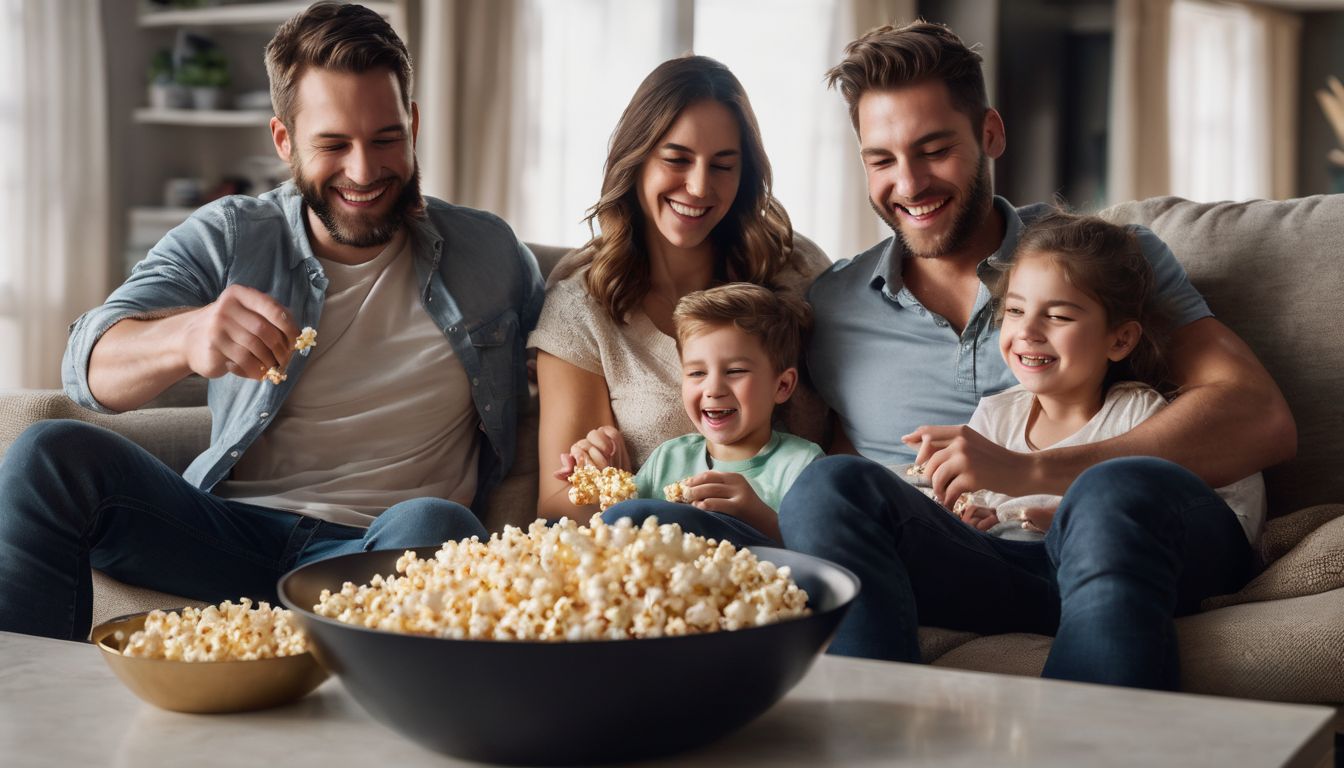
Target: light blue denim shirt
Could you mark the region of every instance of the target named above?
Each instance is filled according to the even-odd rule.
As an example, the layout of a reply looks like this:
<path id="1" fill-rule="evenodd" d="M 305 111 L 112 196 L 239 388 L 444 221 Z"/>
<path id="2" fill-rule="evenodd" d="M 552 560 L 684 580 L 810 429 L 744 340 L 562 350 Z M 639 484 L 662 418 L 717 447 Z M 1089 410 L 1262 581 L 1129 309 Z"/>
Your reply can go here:
<path id="1" fill-rule="evenodd" d="M 995 196 L 994 204 L 1006 221 L 1005 236 L 998 250 L 978 265 L 981 280 L 970 320 L 959 336 L 946 319 L 928 310 L 903 284 L 901 264 L 906 256 L 898 239 L 890 238 L 850 260 L 841 260 L 815 280 L 808 295 L 814 314 L 814 327 L 808 350 L 808 368 L 817 391 L 838 415 L 847 436 L 862 455 L 885 465 L 912 462 L 916 454 L 899 439 L 921 425 L 966 424 L 980 399 L 1018 384 L 1000 354 L 988 284 L 997 273 L 992 264 L 1011 259 L 1024 225 L 1051 210 L 1043 203 L 1016 209 L 1004 198 Z M 1212 314 L 1165 243 L 1147 228 L 1134 226 L 1142 251 L 1154 269 L 1160 298 L 1170 309 L 1176 327 Z"/>
<path id="2" fill-rule="evenodd" d="M 502 220 L 491 214 L 426 198 L 426 217 L 410 221 L 409 230 L 423 307 L 444 333 L 465 370 L 484 437 L 479 464 L 479 486 L 472 508 L 483 515 L 485 499 L 509 468 L 515 454 L 517 420 L 528 394 L 523 342 L 537 321 L 545 291 L 535 258 Z M 318 327 L 328 282 L 307 238 L 303 200 L 291 182 L 258 197 L 232 196 L 208 204 L 166 235 L 103 305 L 84 314 L 73 324 L 61 371 L 68 396 L 87 408 L 111 412 L 94 399 L 87 382 L 91 349 L 107 329 L 124 318 L 149 319 L 213 302 L 226 286 L 237 283 L 265 292 L 287 307 L 297 326 Z M 240 457 L 273 420 L 288 394 L 303 375 L 307 357 L 295 354 L 287 369 L 287 380 L 279 385 L 227 375 L 208 382 L 208 401 L 212 416 L 211 445 L 185 470 L 184 478 L 206 491 L 226 477 Z"/>

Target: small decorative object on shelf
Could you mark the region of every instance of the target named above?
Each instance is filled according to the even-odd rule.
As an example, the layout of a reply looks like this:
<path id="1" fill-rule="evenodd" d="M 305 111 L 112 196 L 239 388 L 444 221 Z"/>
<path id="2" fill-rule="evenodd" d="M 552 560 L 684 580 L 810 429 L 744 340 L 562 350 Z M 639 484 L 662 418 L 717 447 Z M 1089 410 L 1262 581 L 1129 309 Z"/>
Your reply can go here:
<path id="1" fill-rule="evenodd" d="M 1317 89 L 1316 96 L 1325 115 L 1340 145 L 1331 149 L 1328 154 L 1328 166 L 1333 192 L 1344 192 L 1344 85 L 1337 77 L 1331 76 L 1327 79 L 1327 88 Z"/>
<path id="2" fill-rule="evenodd" d="M 184 59 L 178 76 L 179 83 L 191 89 L 192 106 L 199 110 L 211 110 L 223 108 L 223 92 L 230 82 L 227 58 L 217 48 L 207 47 Z"/>
<path id="3" fill-rule="evenodd" d="M 155 53 L 150 63 L 147 74 L 148 86 L 148 103 L 154 109 L 173 109 L 190 107 L 191 103 L 190 93 L 176 81 L 173 63 L 172 50 L 162 49 Z"/>

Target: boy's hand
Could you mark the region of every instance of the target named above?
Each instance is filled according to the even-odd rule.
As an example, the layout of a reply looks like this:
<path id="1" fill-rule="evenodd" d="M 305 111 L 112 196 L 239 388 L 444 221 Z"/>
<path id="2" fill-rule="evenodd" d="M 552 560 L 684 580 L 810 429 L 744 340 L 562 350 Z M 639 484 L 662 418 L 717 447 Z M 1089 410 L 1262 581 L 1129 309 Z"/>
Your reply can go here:
<path id="1" fill-rule="evenodd" d="M 777 542 L 781 540 L 777 512 L 762 501 L 743 475 L 737 473 L 719 472 L 711 470 L 688 478 L 685 482 L 690 488 L 691 505 L 703 510 L 726 514 L 736 517 Z"/>
<path id="2" fill-rule="evenodd" d="M 617 428 L 609 426 L 602 426 L 592 430 L 583 438 L 575 442 L 567 454 L 563 454 L 561 459 L 562 467 L 553 474 L 560 479 L 567 479 L 574 467 L 580 464 L 589 464 L 599 469 L 611 466 L 627 470 L 631 470 L 631 461 L 623 437 Z"/>
<path id="3" fill-rule="evenodd" d="M 711 470 L 692 477 L 686 481 L 691 489 L 691 503 L 698 508 L 740 517 L 742 511 L 755 511 L 762 507 L 769 509 L 759 498 L 744 476 L 737 473 L 717 472 Z"/>

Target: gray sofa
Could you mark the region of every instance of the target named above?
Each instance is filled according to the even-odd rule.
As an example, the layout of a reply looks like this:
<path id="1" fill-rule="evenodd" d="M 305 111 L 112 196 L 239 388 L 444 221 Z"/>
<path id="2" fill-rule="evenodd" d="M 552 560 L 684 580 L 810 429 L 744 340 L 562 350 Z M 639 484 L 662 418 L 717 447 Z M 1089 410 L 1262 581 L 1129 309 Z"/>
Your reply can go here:
<path id="1" fill-rule="evenodd" d="M 1344 705 L 1344 446 L 1344 409 L 1336 401 L 1344 371 L 1344 336 L 1337 302 L 1344 293 L 1344 267 L 1338 252 L 1344 244 L 1344 194 L 1280 202 L 1197 204 L 1171 197 L 1117 205 L 1103 214 L 1114 221 L 1147 224 L 1168 242 L 1218 316 L 1248 342 L 1280 384 L 1298 421 L 1299 445 L 1295 460 L 1265 471 L 1271 515 L 1262 546 L 1268 568 L 1238 594 L 1210 599 L 1204 612 L 1178 620 L 1183 686 L 1186 691 L 1274 700 Z M 0 392 L 0 453 L 26 425 L 43 418 L 82 418 L 124 432 L 180 470 L 206 445 L 210 421 L 204 406 L 153 408 L 111 417 L 84 412 L 57 392 Z M 1045 636 L 1017 634 L 978 637 L 968 633 L 924 627 L 920 641 L 926 660 L 936 665 L 1011 674 L 1039 675 L 1052 639 Z M 517 465 L 493 500 L 485 522 L 492 530 L 529 521 L 534 515 L 538 464 L 535 450 L 536 398 L 522 425 Z M 182 599 L 134 589 L 97 576 L 94 620 L 126 612 L 183 603 Z M 545 272 L 554 265 L 563 249 L 534 247 Z"/>

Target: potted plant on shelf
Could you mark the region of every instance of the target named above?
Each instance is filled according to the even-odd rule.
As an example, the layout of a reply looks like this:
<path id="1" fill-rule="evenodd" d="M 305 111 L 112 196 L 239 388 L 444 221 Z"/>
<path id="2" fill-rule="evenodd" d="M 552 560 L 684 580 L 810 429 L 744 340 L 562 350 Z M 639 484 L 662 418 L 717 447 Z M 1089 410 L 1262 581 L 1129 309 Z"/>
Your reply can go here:
<path id="1" fill-rule="evenodd" d="M 184 108 L 190 106 L 191 98 L 189 92 L 175 80 L 171 50 L 163 49 L 155 53 L 151 60 L 147 73 L 149 105 L 155 109 L 165 109 Z"/>
<path id="2" fill-rule="evenodd" d="M 184 60 L 178 75 L 178 82 L 190 89 L 192 104 L 195 109 L 202 110 L 220 109 L 223 105 L 223 92 L 230 82 L 227 58 L 217 49 L 209 48 L 198 52 Z"/>

